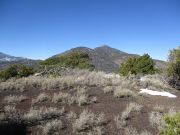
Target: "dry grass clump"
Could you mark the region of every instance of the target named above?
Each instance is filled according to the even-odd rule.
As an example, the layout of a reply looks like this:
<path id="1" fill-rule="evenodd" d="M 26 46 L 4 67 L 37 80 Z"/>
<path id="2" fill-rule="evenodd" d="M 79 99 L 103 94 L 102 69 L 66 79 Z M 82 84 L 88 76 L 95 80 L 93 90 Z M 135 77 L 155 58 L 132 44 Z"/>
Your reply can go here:
<path id="1" fill-rule="evenodd" d="M 69 103 L 69 98 L 71 97 L 70 94 L 61 92 L 57 93 L 59 94 L 54 93 L 54 95 L 52 99 L 52 102 L 56 103 L 61 102 L 65 103 Z"/>
<path id="2" fill-rule="evenodd" d="M 4 107 L 5 114 L 6 113 L 16 112 L 17 111 L 14 105 L 8 105 Z"/>
<path id="3" fill-rule="evenodd" d="M 163 113 L 165 108 L 163 107 L 165 106 L 159 105 L 155 105 L 153 109 L 155 112 Z"/>
<path id="4" fill-rule="evenodd" d="M 125 89 L 120 86 L 121 87 L 117 87 L 114 92 L 114 97 L 118 98 L 131 97 L 136 97 L 136 94 L 132 91 L 128 89 Z"/>
<path id="5" fill-rule="evenodd" d="M 45 108 L 47 107 L 34 108 L 32 107 L 27 114 L 24 114 L 24 120 L 26 120 L 28 122 L 37 122 L 37 121 L 49 119 L 59 117 L 63 115 L 65 111 L 64 108 L 60 109 L 58 109 L 53 107 Z"/>
<path id="6" fill-rule="evenodd" d="M 129 118 L 129 114 L 132 112 L 140 112 L 142 109 L 142 105 L 140 105 L 136 103 L 132 103 L 128 104 L 126 108 L 122 113 L 122 114 L 121 118 L 124 119 L 128 119 Z"/>
<path id="7" fill-rule="evenodd" d="M 78 90 L 75 96 L 76 96 L 76 103 L 80 106 L 86 105 L 90 103 L 90 101 L 88 97 L 89 97 L 89 96 L 85 90 L 83 89 L 79 89 L 81 90 Z"/>
<path id="8" fill-rule="evenodd" d="M 88 98 L 88 95 L 84 94 L 80 95 L 77 95 L 76 101 L 79 106 L 81 106 L 89 104 L 90 102 Z"/>
<path id="9" fill-rule="evenodd" d="M 124 134 L 125 135 L 139 135 L 136 129 L 132 127 L 127 127 L 126 129 L 125 127 Z"/>
<path id="10" fill-rule="evenodd" d="M 125 135 L 151 135 L 151 133 L 147 131 L 143 131 L 140 133 L 138 133 L 136 129 L 132 127 L 127 127 L 126 129 L 125 127 L 124 134 Z"/>
<path id="11" fill-rule="evenodd" d="M 121 119 L 121 117 L 122 116 L 118 115 L 114 117 L 114 119 L 117 129 L 121 129 L 126 123 L 125 120 Z"/>
<path id="12" fill-rule="evenodd" d="M 74 76 L 77 79 L 75 79 L 77 84 L 92 86 L 107 86 L 111 84 L 113 82 L 111 81 L 112 79 L 106 77 L 107 74 L 103 72 L 98 71 L 100 72 L 93 71 L 91 72 L 86 70 L 82 71 L 79 71 L 77 70 Z"/>
<path id="13" fill-rule="evenodd" d="M 39 94 L 36 98 L 32 100 L 32 104 L 34 104 L 44 102 L 48 100 L 49 100 L 49 96 L 45 93 L 40 93 L 42 94 Z"/>
<path id="14" fill-rule="evenodd" d="M 42 128 L 43 130 L 43 134 L 46 135 L 52 135 L 59 134 L 63 128 L 63 124 L 61 120 L 56 119 L 56 120 L 51 121 L 45 124 Z"/>
<path id="15" fill-rule="evenodd" d="M 96 103 L 97 101 L 97 97 L 94 97 L 90 98 L 88 94 L 86 89 L 82 88 L 78 89 L 73 98 L 72 96 L 72 99 L 74 99 L 76 104 L 78 104 L 79 106 L 88 105 L 86 104 Z"/>
<path id="16" fill-rule="evenodd" d="M 168 112 L 168 116 L 174 116 L 177 112 L 174 108 L 173 106 L 172 108 L 170 108 Z M 180 110 L 179 111 L 180 113 Z"/>
<path id="17" fill-rule="evenodd" d="M 69 81 L 68 83 L 64 82 L 63 78 L 59 77 L 54 78 L 52 77 L 48 77 L 42 81 L 40 85 L 40 88 L 44 90 L 50 90 L 59 89 L 63 89 L 64 87 L 68 87 L 68 85 Z"/>
<path id="18" fill-rule="evenodd" d="M 90 102 L 97 103 L 97 97 L 92 97 L 90 100 L 92 101 Z"/>
<path id="19" fill-rule="evenodd" d="M 139 135 L 151 135 L 151 133 L 145 130 L 146 131 L 141 132 L 141 134 Z"/>
<path id="20" fill-rule="evenodd" d="M 8 103 L 8 104 L 11 103 L 17 103 L 22 102 L 27 99 L 26 98 L 26 97 L 22 95 L 18 96 L 14 95 L 12 95 L 4 97 L 4 101 Z"/>
<path id="21" fill-rule="evenodd" d="M 0 90 L 18 90 L 23 91 L 28 87 L 37 87 L 41 89 L 46 90 L 62 89 L 67 87 L 76 86 L 112 86 L 112 85 L 116 86 L 120 85 L 126 88 L 127 88 L 131 87 L 132 82 L 128 81 L 129 80 L 125 78 L 115 74 L 107 74 L 103 72 L 90 71 L 86 70 L 73 70 L 60 77 L 49 77 L 35 76 L 25 77 L 27 78 L 13 79 L 8 80 L 5 82 L 1 82 L 0 85 Z"/>
<path id="22" fill-rule="evenodd" d="M 91 103 L 95 103 L 97 102 L 97 98 L 95 97 L 89 98 L 89 95 L 88 95 L 86 90 L 83 88 L 80 89 L 74 92 L 76 93 L 72 94 L 71 94 L 60 92 L 58 94 L 54 94 L 53 99 L 52 97 L 52 102 L 56 103 L 60 102 L 70 104 L 70 105 L 73 104 L 78 104 L 80 106 L 86 105 Z"/>
<path id="23" fill-rule="evenodd" d="M 128 104 L 126 108 L 122 113 L 121 118 L 120 115 L 115 116 L 114 119 L 116 126 L 118 129 L 123 128 L 125 125 L 126 127 L 126 119 L 127 121 L 130 117 L 130 113 L 132 112 L 136 112 L 139 113 L 142 109 L 142 105 L 140 105 L 136 103 L 132 103 Z"/>
<path id="24" fill-rule="evenodd" d="M 4 107 L 4 113 L 2 113 L 2 118 L 7 121 L 9 122 L 13 122 L 20 123 L 22 120 L 20 112 L 14 107 L 16 106 L 8 105 Z"/>
<path id="25" fill-rule="evenodd" d="M 152 127 L 158 129 L 160 131 L 166 128 L 167 128 L 166 122 L 165 122 L 164 118 L 164 114 L 165 114 L 162 110 L 162 108 L 158 109 L 160 108 L 157 109 L 153 111 L 149 114 L 149 121 Z M 177 112 L 174 108 L 170 108 L 167 114 L 169 116 L 174 116 Z"/>
<path id="26" fill-rule="evenodd" d="M 24 91 L 26 87 L 32 87 L 48 90 L 52 90 L 54 89 L 63 87 L 63 83 L 62 78 L 58 77 L 59 78 L 47 77 L 35 76 L 31 76 L 29 77 L 16 79 L 12 79 L 8 80 L 5 82 L 1 82 L 0 85 L 0 90 L 15 90 Z"/>
<path id="27" fill-rule="evenodd" d="M 115 88 L 114 86 L 107 86 L 103 88 L 104 93 L 113 93 Z"/>
<path id="28" fill-rule="evenodd" d="M 103 127 L 94 127 L 93 130 L 88 133 L 88 135 L 105 135 L 105 132 Z"/>
<path id="29" fill-rule="evenodd" d="M 95 115 L 95 114 L 87 110 L 84 110 L 80 115 L 78 119 L 77 118 L 73 124 L 73 128 L 74 132 L 92 132 L 94 128 L 101 127 L 104 123 L 105 125 L 105 117 L 104 113 L 98 114 L 100 115 Z"/>
<path id="30" fill-rule="evenodd" d="M 75 120 L 77 118 L 77 114 L 71 111 L 67 114 L 67 118 L 71 120 Z"/>
<path id="31" fill-rule="evenodd" d="M 154 75 L 147 75 L 141 78 L 141 83 L 144 87 L 154 90 L 167 90 L 172 89 L 168 84 L 162 75 L 158 75 L 156 74 Z"/>
<path id="32" fill-rule="evenodd" d="M 160 130 L 164 129 L 166 124 L 165 123 L 164 119 L 163 118 L 163 114 L 159 112 L 152 111 L 149 115 L 149 119 L 151 126 L 158 129 L 159 130 Z"/>
<path id="33" fill-rule="evenodd" d="M 25 79 L 23 78 L 19 79 L 15 79 L 13 78 L 11 79 L 10 79 L 5 82 L 0 82 L 0 91 L 11 90 L 20 90 L 18 91 L 23 92 L 25 87 L 24 80 L 23 82 L 21 81 Z"/>

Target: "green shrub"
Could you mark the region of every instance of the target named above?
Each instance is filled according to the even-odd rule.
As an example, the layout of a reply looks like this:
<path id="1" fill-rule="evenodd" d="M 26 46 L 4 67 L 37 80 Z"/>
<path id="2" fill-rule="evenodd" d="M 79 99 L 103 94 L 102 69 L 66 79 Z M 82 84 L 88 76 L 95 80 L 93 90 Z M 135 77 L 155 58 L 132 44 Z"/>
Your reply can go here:
<path id="1" fill-rule="evenodd" d="M 169 57 L 168 61 L 169 60 L 167 71 L 168 76 L 171 78 L 170 81 L 170 85 L 171 83 L 174 87 L 178 87 L 178 85 L 180 89 L 180 46 L 176 49 L 174 49 L 170 51 Z"/>
<path id="2" fill-rule="evenodd" d="M 180 135 L 180 113 L 178 113 L 173 116 L 166 115 L 165 118 L 164 118 L 167 125 L 167 128 L 161 132 L 161 135 Z"/>
<path id="3" fill-rule="evenodd" d="M 137 58 L 133 57 L 129 57 L 126 62 L 121 64 L 120 71 L 120 73 L 124 76 L 128 75 L 129 73 L 134 74 L 136 74 L 136 71 L 135 66 L 137 62 Z"/>
<path id="4" fill-rule="evenodd" d="M 41 65 L 47 65 L 45 66 L 52 65 L 57 65 L 61 67 L 70 67 L 74 68 L 87 69 L 94 69 L 94 66 L 91 64 L 89 56 L 87 53 L 77 52 L 74 52 L 60 56 L 50 58 L 42 62 L 41 61 Z"/>
<path id="5" fill-rule="evenodd" d="M 22 65 L 10 65 L 9 67 L 0 72 L 0 79 L 2 80 L 6 80 L 13 77 L 19 78 L 24 77 L 26 77 L 34 73 L 34 72 L 33 68 Z"/>
<path id="6" fill-rule="evenodd" d="M 136 71 L 137 73 L 146 74 L 154 74 L 156 70 L 155 68 L 155 64 L 153 60 L 148 54 L 144 54 L 143 56 L 139 57 L 135 66 L 136 67 Z"/>
<path id="7" fill-rule="evenodd" d="M 159 71 L 158 70 L 158 69 L 155 68 L 155 64 L 153 60 L 148 54 L 144 54 L 143 56 L 136 58 L 137 57 L 132 57 L 128 58 L 126 62 L 121 64 L 120 69 L 120 74 L 124 75 L 122 76 L 126 76 L 130 73 L 131 74 L 153 74 Z"/>

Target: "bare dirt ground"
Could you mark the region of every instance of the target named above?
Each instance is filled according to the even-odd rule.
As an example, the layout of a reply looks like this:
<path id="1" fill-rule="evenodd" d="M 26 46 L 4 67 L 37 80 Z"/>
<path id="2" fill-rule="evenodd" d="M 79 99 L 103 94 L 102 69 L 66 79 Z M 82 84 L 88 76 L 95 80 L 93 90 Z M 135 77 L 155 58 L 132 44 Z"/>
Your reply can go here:
<path id="1" fill-rule="evenodd" d="M 97 97 L 97 102 L 95 103 L 85 105 L 81 106 L 75 105 L 71 105 L 64 103 L 55 103 L 51 102 L 52 96 L 53 98 L 54 93 L 58 93 L 60 91 L 59 89 L 51 90 L 40 90 L 37 88 L 33 88 L 29 87 L 23 92 L 17 92 L 13 90 L 1 91 L 0 96 L 0 111 L 2 112 L 4 107 L 9 104 L 4 101 L 4 97 L 11 95 L 23 95 L 28 98 L 23 101 L 15 104 L 17 110 L 20 110 L 21 114 L 27 113 L 29 109 L 33 106 L 39 107 L 43 106 L 48 107 L 55 107 L 60 108 L 64 107 L 65 111 L 65 115 L 60 118 L 64 126 L 64 128 L 57 134 L 62 135 L 72 135 L 77 134 L 73 131 L 72 122 L 65 116 L 71 111 L 79 115 L 84 109 L 88 109 L 95 114 L 99 114 L 103 112 L 105 114 L 106 124 L 103 125 L 103 130 L 105 135 L 124 135 L 124 128 L 131 126 L 135 128 L 139 132 L 146 130 L 153 135 L 158 135 L 158 130 L 152 127 L 149 121 L 149 113 L 152 112 L 155 105 L 159 105 L 164 107 L 164 112 L 168 112 L 169 108 L 173 108 L 176 110 L 180 110 L 180 92 L 175 90 L 171 92 L 177 96 L 177 98 L 170 98 L 158 96 L 142 96 L 138 95 L 137 97 L 131 97 L 115 98 L 112 93 L 103 93 L 103 87 L 97 86 L 88 86 L 86 87 L 89 98 L 93 97 Z M 134 112 L 130 113 L 130 117 L 126 121 L 127 125 L 121 129 L 118 129 L 113 118 L 124 111 L 127 105 L 132 102 L 138 103 L 138 104 L 143 106 L 142 111 L 138 114 Z M 39 130 L 38 125 L 26 125 L 25 132 L 18 133 L 22 134 L 33 135 L 43 134 L 40 128 Z M 46 101 L 32 105 L 32 99 L 36 98 L 42 91 L 49 95 L 50 99 Z M 72 93 L 73 87 L 71 88 L 65 88 L 60 92 Z M 137 88 L 133 90 L 136 93 L 138 93 L 140 88 Z M 13 126 L 17 129 L 22 127 Z M 86 132 L 83 132 L 79 134 L 86 134 Z M 3 130 L 4 131 L 4 135 L 7 133 Z M 16 129 L 14 133 L 16 135 Z M 6 134 L 11 134 L 10 132 Z"/>

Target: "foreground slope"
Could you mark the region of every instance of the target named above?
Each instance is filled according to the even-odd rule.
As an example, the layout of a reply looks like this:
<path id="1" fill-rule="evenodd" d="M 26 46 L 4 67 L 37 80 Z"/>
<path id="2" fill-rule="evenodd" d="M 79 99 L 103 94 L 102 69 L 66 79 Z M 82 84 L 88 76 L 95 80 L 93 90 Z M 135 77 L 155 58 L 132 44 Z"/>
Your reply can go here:
<path id="1" fill-rule="evenodd" d="M 180 110 L 180 92 L 172 89 L 161 80 L 161 76 L 148 76 L 146 77 L 148 85 L 144 85 L 144 83 L 140 81 L 140 78 L 133 77 L 128 79 L 115 74 L 108 74 L 101 72 L 91 72 L 83 70 L 73 70 L 68 72 L 60 77 L 48 77 L 32 76 L 27 78 L 23 78 L 0 83 L 0 133 L 8 133 L 22 135 L 27 134 L 36 135 L 34 134 L 43 135 L 51 134 L 66 135 L 142 135 L 155 135 L 159 134 L 159 129 L 163 127 L 163 115 L 169 112 L 172 114 Z M 165 90 L 175 94 L 178 98 L 170 98 L 159 96 L 155 96 L 139 94 L 141 88 L 147 88 L 147 87 L 159 90 Z"/>

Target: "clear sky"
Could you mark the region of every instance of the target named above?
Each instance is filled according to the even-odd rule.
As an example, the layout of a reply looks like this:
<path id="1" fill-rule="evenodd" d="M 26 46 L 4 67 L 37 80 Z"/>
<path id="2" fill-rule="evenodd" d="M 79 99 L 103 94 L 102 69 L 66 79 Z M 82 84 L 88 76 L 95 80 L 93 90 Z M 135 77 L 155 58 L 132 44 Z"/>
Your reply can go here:
<path id="1" fill-rule="evenodd" d="M 21 56 L 36 59 L 43 59 L 64 51 L 73 47 L 84 46 L 92 48 L 103 45 L 105 44 L 129 53 L 141 54 L 148 53 L 154 58 L 159 59 L 166 60 L 169 49 L 175 48 L 180 45 L 180 0 L 0 0 L 0 51 L 15 56 Z"/>

